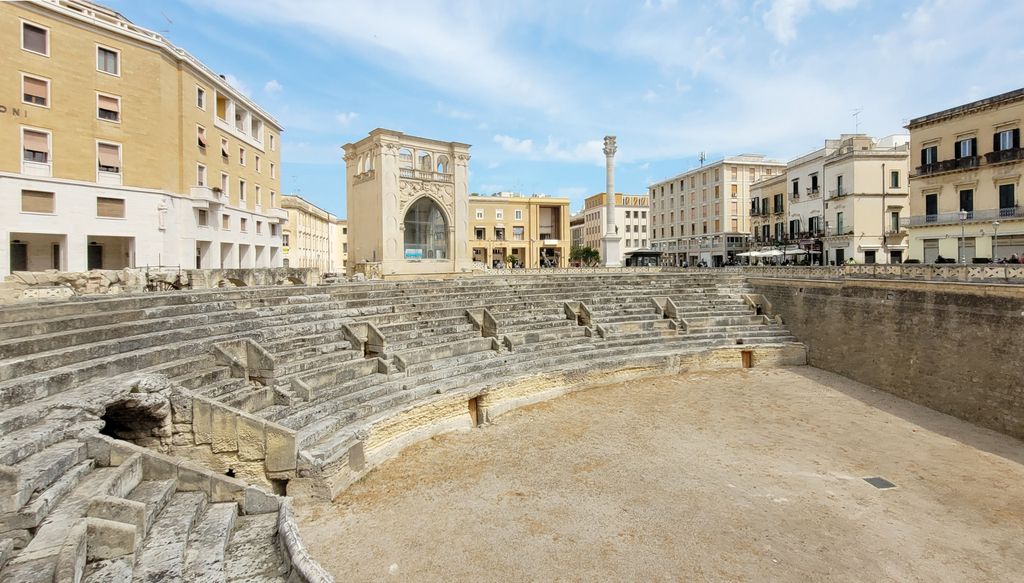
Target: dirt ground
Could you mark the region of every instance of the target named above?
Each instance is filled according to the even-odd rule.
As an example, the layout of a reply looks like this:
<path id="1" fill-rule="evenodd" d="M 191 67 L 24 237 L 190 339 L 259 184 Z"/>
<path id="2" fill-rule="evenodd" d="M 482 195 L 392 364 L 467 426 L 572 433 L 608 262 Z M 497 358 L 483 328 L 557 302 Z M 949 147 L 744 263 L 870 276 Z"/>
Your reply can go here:
<path id="1" fill-rule="evenodd" d="M 1024 577 L 1024 444 L 810 367 L 690 374 L 591 389 L 507 414 L 483 429 L 442 436 L 413 446 L 357 483 L 331 505 L 299 506 L 300 531 L 314 556 L 341 581 L 1021 581 Z M 879 476 L 897 484 L 893 489 L 877 489 L 861 478 Z"/>

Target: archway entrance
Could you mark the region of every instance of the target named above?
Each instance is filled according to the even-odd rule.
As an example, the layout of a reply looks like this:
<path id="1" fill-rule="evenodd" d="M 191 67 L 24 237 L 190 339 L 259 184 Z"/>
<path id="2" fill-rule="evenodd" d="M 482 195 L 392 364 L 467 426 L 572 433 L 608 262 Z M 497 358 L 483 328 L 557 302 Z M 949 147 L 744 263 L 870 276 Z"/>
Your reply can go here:
<path id="1" fill-rule="evenodd" d="M 448 226 L 446 218 L 440 207 L 430 197 L 423 197 L 416 201 L 407 211 L 404 222 L 404 256 L 406 260 L 437 259 L 447 259 L 449 255 Z"/>

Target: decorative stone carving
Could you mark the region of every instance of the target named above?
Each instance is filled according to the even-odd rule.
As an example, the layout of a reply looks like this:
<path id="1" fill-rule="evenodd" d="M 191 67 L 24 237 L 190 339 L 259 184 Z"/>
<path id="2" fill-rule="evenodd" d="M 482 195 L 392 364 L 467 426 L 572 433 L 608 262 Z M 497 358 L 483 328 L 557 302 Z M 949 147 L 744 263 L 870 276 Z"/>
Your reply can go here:
<path id="1" fill-rule="evenodd" d="M 423 195 L 431 196 L 448 213 L 450 221 L 454 207 L 455 191 L 454 185 L 434 182 L 399 180 L 399 205 L 403 213 L 411 201 Z"/>

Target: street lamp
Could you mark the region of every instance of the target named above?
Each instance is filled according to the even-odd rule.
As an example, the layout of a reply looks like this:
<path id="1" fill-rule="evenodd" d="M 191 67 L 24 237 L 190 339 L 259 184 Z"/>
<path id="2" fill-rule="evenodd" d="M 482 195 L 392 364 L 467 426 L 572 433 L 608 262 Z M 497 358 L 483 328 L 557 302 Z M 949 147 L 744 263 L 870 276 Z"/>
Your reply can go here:
<path id="1" fill-rule="evenodd" d="M 992 225 L 994 232 L 993 238 L 993 242 L 992 261 L 995 262 L 998 258 L 998 228 L 1000 224 L 998 220 L 992 221 Z"/>
<path id="2" fill-rule="evenodd" d="M 964 249 L 965 229 L 965 222 L 968 217 L 968 212 L 961 208 L 958 213 L 958 217 L 961 227 L 961 235 L 959 247 L 960 247 L 960 256 L 962 264 L 966 264 L 966 258 Z"/>

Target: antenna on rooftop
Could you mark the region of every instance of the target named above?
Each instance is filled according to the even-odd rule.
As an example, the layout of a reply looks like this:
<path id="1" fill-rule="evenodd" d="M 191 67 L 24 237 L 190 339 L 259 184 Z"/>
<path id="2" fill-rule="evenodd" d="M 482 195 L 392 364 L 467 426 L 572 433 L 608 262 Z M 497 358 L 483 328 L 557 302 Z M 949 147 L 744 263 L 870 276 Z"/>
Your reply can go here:
<path id="1" fill-rule="evenodd" d="M 850 110 L 855 121 L 855 133 L 859 133 L 859 116 L 863 111 L 863 106 Z"/>
<path id="2" fill-rule="evenodd" d="M 706 153 L 705 151 L 700 151 L 698 155 L 698 159 L 700 163 L 701 167 L 702 167 L 707 158 Z"/>

